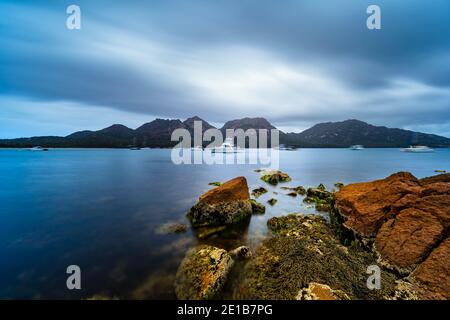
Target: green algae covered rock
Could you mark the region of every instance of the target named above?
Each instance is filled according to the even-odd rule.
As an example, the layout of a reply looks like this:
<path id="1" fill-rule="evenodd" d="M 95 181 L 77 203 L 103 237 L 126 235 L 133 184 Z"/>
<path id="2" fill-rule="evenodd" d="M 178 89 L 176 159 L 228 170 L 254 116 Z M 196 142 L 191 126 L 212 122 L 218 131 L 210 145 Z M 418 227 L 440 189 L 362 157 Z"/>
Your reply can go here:
<path id="1" fill-rule="evenodd" d="M 253 214 L 264 214 L 265 212 L 265 206 L 262 204 L 253 199 L 250 199 L 251 207 L 252 205 L 252 210 Z"/>
<path id="2" fill-rule="evenodd" d="M 253 197 L 257 198 L 263 194 L 269 192 L 263 187 L 258 187 L 260 188 L 256 188 L 252 190 L 252 195 Z"/>
<path id="3" fill-rule="evenodd" d="M 226 282 L 229 273 L 232 267 L 234 262 L 230 255 L 226 250 L 211 246 L 203 245 L 189 250 L 179 267 L 176 275 L 175 284 L 175 292 L 178 299 L 183 300 L 202 300 L 213 299 L 221 290 Z"/>
<path id="4" fill-rule="evenodd" d="M 262 177 L 261 175 L 261 180 L 262 180 L 272 185 L 276 185 L 281 182 L 287 182 L 291 181 L 291 179 L 289 175 L 278 170 L 273 170 L 275 171 L 264 171 Z"/>
<path id="5" fill-rule="evenodd" d="M 277 300 L 298 298 L 301 291 L 304 299 L 318 290 L 311 288 L 311 283 L 317 283 L 332 288 L 329 292 L 341 298 L 360 299 L 381 299 L 393 295 L 395 291 L 395 276 L 388 272 L 382 271 L 381 277 L 383 285 L 381 290 L 369 290 L 366 284 L 367 276 L 366 271 L 368 265 L 377 264 L 376 257 L 360 247 L 345 247 L 336 238 L 331 228 L 324 219 L 318 216 L 307 216 L 299 214 L 292 214 L 287 216 L 271 218 L 267 224 L 272 235 L 264 241 L 246 265 L 236 287 L 233 292 L 233 299 L 269 299 Z"/>

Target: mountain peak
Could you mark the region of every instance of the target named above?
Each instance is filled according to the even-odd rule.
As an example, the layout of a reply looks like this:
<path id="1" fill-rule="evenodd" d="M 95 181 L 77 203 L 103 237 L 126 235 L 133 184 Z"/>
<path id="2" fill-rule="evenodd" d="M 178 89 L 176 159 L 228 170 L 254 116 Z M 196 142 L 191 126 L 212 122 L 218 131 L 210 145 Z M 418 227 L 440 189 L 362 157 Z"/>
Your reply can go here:
<path id="1" fill-rule="evenodd" d="M 259 117 L 253 118 L 246 117 L 241 119 L 237 119 L 226 122 L 222 128 L 222 130 L 231 129 L 241 129 L 245 130 L 250 129 L 268 129 L 266 130 L 276 129 L 269 121 L 262 117 Z"/>
<path id="2" fill-rule="evenodd" d="M 215 127 L 210 124 L 206 121 L 197 116 L 193 116 L 185 120 L 183 123 L 188 129 L 192 134 L 194 127 L 194 121 L 201 121 L 202 123 L 202 129 L 203 133 L 204 131 Z"/>

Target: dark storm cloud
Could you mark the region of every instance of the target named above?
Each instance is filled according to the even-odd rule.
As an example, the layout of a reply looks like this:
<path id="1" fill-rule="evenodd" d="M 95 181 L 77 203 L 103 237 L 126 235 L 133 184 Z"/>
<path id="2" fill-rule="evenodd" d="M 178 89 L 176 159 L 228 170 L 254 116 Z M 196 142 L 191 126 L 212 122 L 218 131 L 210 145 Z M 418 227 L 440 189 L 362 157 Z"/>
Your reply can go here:
<path id="1" fill-rule="evenodd" d="M 75 1 L 82 8 L 82 31 L 68 31 L 65 27 L 65 10 L 67 3 L 42 1 L 3 2 L 0 6 L 0 95 L 13 104 L 14 97 L 31 99 L 29 108 L 34 108 L 32 101 L 67 101 L 76 103 L 82 108 L 103 107 L 163 117 L 186 117 L 197 114 L 216 123 L 242 116 L 265 116 L 281 127 L 304 127 L 317 122 L 357 118 L 376 123 L 403 127 L 426 126 L 436 132 L 449 132 L 450 106 L 450 23 L 447 14 L 450 10 L 450 1 L 319 1 L 217 0 L 167 1 Z M 382 7 L 382 31 L 369 31 L 366 27 L 366 7 L 374 3 Z M 7 118 L 7 111 L 0 110 L 0 117 Z"/>

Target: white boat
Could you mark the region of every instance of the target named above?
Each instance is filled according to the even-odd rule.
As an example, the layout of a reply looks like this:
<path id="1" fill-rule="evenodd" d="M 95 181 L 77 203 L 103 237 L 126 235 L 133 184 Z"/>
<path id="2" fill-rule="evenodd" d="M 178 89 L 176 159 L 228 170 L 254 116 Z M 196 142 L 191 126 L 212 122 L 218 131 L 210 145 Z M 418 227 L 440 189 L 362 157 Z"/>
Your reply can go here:
<path id="1" fill-rule="evenodd" d="M 364 146 L 362 145 L 354 145 L 350 146 L 350 149 L 353 150 L 363 150 L 364 148 Z"/>
<path id="2" fill-rule="evenodd" d="M 226 138 L 225 141 L 221 146 L 212 148 L 212 153 L 235 153 L 239 151 L 234 145 L 233 138 Z"/>
<path id="3" fill-rule="evenodd" d="M 433 149 L 426 146 L 409 146 L 411 147 L 401 149 L 401 151 L 406 152 L 421 153 L 425 153 L 434 152 L 434 150 Z"/>
<path id="4" fill-rule="evenodd" d="M 48 151 L 48 148 L 44 148 L 40 146 L 36 146 L 29 149 L 31 151 Z"/>

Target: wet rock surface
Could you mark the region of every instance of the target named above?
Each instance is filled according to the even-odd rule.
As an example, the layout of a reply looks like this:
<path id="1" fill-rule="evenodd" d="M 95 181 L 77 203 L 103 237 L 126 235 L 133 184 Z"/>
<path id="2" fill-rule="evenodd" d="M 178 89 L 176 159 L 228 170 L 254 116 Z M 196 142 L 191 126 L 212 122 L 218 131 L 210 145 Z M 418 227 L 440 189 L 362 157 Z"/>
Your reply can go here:
<path id="1" fill-rule="evenodd" d="M 198 300 L 213 299 L 222 289 L 227 279 L 229 273 L 233 265 L 233 260 L 226 250 L 220 249 L 212 246 L 202 245 L 189 250 L 179 267 L 176 275 L 175 284 L 175 292 L 178 299 L 189 300 Z"/>

